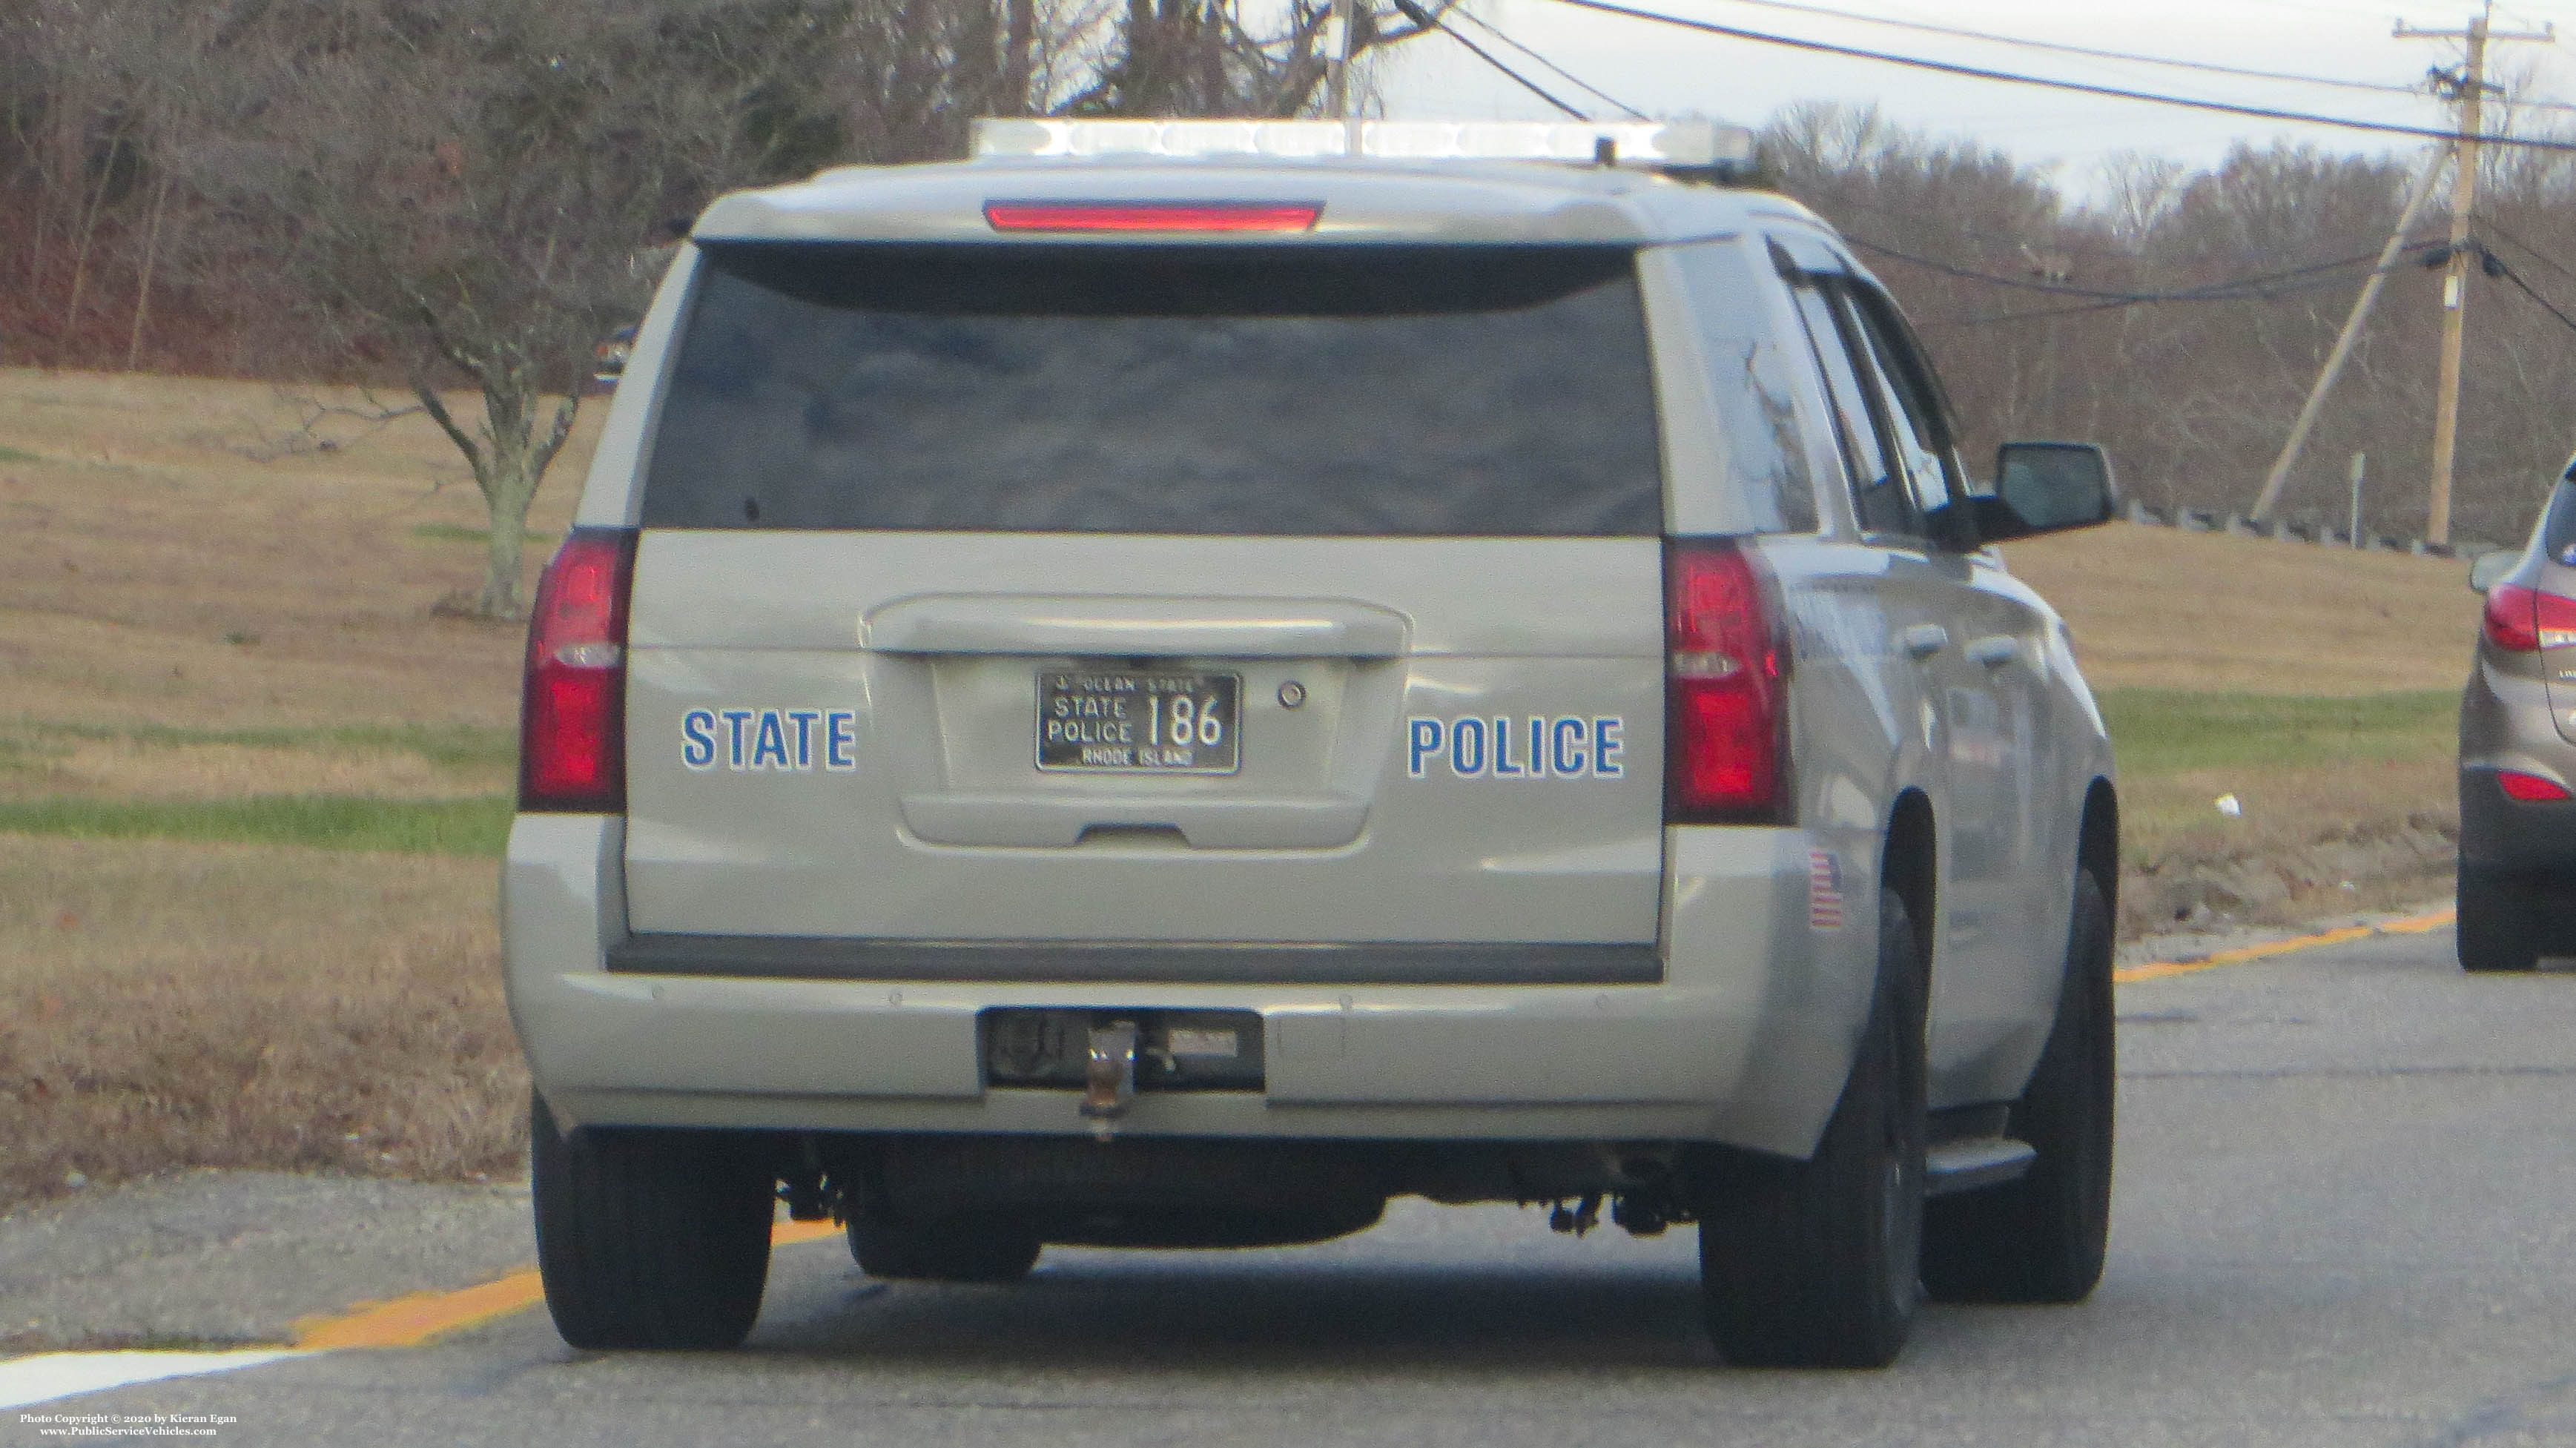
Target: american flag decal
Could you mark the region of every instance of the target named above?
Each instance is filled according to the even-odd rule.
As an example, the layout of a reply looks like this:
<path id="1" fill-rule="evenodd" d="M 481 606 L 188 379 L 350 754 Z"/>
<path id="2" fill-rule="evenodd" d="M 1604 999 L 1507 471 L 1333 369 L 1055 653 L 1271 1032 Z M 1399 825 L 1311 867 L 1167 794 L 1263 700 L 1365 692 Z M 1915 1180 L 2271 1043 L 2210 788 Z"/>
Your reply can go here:
<path id="1" fill-rule="evenodd" d="M 1811 928 L 1820 931 L 1839 931 L 1844 923 L 1841 873 L 1838 858 L 1831 850 L 1818 848 L 1810 851 L 1809 899 Z"/>

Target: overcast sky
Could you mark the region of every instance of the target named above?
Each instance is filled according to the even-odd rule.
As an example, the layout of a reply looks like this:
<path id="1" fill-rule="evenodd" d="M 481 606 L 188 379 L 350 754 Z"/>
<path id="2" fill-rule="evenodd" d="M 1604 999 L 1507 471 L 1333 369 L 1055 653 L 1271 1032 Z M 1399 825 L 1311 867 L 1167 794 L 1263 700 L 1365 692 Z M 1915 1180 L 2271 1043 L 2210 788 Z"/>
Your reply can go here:
<path id="1" fill-rule="evenodd" d="M 2124 149 L 2159 153 L 2199 166 L 2218 161 L 2234 141 L 2300 140 L 2336 150 L 2374 152 L 2420 145 L 2401 137 L 2274 122 L 1936 74 L 1867 60 L 1823 55 L 1577 10 L 1551 0 L 1468 0 L 1480 17 L 1606 93 L 1652 115 L 1691 112 L 1756 124 L 1783 103 L 1806 99 L 1875 104 L 1906 125 L 1971 136 L 2053 169 L 2069 190 L 2088 190 L 2098 160 Z M 2457 43 L 2392 38 L 2395 21 L 2426 29 L 2463 29 L 2474 0 L 2396 5 L 2327 0 L 1800 0 L 1821 8 L 2086 47 L 2389 85 L 2419 83 L 2430 66 L 2459 63 Z M 2056 78 L 2345 117 L 2433 126 L 2446 125 L 2447 109 L 2425 96 L 2273 82 L 1964 39 L 1810 14 L 1748 0 L 1619 0 L 1627 4 L 1749 29 Z M 1391 117 L 1550 119 L 1558 114 L 1443 36 L 1401 46 L 1379 75 Z M 2518 97 L 2576 103 L 2576 0 L 2518 0 L 2495 9 L 2496 30 L 2560 28 L 2561 44 L 2498 44 L 2491 49 L 2491 72 L 2522 82 Z M 1617 114 L 1468 25 L 1461 29 L 1517 68 L 1602 119 Z"/>

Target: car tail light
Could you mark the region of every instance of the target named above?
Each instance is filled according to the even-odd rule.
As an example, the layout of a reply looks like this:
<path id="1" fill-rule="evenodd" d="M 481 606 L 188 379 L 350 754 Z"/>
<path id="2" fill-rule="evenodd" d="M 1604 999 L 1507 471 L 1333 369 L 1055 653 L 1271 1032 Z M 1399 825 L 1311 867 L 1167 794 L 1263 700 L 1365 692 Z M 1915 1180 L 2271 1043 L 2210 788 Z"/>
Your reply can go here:
<path id="1" fill-rule="evenodd" d="M 636 534 L 628 529 L 575 529 L 546 568 L 537 589 L 524 668 L 519 809 L 534 812 L 620 813 L 624 808 L 624 741 L 625 649 Z"/>
<path id="2" fill-rule="evenodd" d="M 2556 782 L 2541 776 L 2519 771 L 2499 770 L 2499 784 L 2504 794 L 2510 799 L 2521 802 L 2541 802 L 2564 801 L 2571 799 L 2570 791 Z"/>
<path id="3" fill-rule="evenodd" d="M 2493 646 L 2506 652 L 2527 652 L 2576 644 L 2576 599 L 2511 584 L 2496 584 L 2487 591 L 2483 617 L 2484 635 Z"/>
<path id="4" fill-rule="evenodd" d="M 1785 716 L 1789 657 L 1770 580 L 1753 554 L 1726 540 L 1676 540 L 1667 554 L 1667 733 L 1666 818 L 1669 823 L 1783 823 L 1792 807 L 1786 773 Z"/>
<path id="5" fill-rule="evenodd" d="M 1170 203 L 993 201 L 983 207 L 989 225 L 996 231 L 1104 232 L 1291 232 L 1313 230 L 1323 209 L 1321 203 L 1215 202 L 1174 202 Z"/>

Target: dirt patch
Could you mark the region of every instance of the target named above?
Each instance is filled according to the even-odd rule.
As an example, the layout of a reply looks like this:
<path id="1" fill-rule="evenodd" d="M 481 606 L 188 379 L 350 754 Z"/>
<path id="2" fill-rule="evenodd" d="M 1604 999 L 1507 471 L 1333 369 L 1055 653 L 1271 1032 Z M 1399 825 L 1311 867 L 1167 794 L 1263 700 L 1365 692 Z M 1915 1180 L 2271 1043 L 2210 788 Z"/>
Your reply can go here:
<path id="1" fill-rule="evenodd" d="M 486 862 L 273 848 L 0 836 L 0 1112 L 10 1123 L 0 1162 L 0 1205 L 185 1166 L 230 1166 L 452 1180 L 516 1172 L 527 1079 L 503 1007 L 493 909 L 494 871 Z"/>
<path id="2" fill-rule="evenodd" d="M 2121 892 L 2121 932 L 2124 937 L 2241 924 L 2288 925 L 2447 895 L 2457 852 L 2457 824 L 2450 816 L 2421 812 L 2402 820 L 2367 821 L 2302 845 L 2235 852 L 2176 850 L 2125 872 Z"/>

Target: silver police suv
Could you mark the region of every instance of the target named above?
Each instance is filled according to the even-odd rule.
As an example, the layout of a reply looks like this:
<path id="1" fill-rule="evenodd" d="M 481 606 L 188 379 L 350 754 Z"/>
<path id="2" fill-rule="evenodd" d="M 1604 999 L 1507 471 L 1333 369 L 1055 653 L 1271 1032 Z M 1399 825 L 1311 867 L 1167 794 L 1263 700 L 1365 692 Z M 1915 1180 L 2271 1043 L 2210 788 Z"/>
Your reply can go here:
<path id="1" fill-rule="evenodd" d="M 2071 1302 L 2100 1274 L 2112 1160 L 2111 922 L 2118 840 L 2110 749 L 2059 618 L 1985 545 L 2110 516 L 2102 454 L 2075 443 L 2008 445 L 1991 491 L 1971 488 L 1939 383 L 1888 295 L 1804 207 L 1718 182 L 1749 138 L 1711 127 L 1013 121 L 980 123 L 973 161 L 826 173 L 710 206 L 642 322 L 569 538 L 541 584 L 527 657 L 521 795 L 503 886 L 509 1000 L 539 1091 L 532 1113 L 535 1216 L 547 1303 L 580 1347 L 732 1346 L 758 1311 L 775 1215 L 842 1221 L 860 1267 L 883 1278 L 1009 1282 L 1051 1245 L 1231 1247 L 1318 1241 L 1371 1226 L 1391 1196 L 1545 1205 L 1558 1229 L 1697 1227 L 1709 1331 L 1732 1363 L 1877 1366 L 1898 1354 L 1919 1298 Z"/>
<path id="2" fill-rule="evenodd" d="M 2528 972 L 2545 956 L 2576 954 L 2576 736 L 2576 539 L 2576 460 L 2571 460 L 2522 549 L 2487 554 L 2474 565 L 2470 585 L 2485 595 L 2481 630 L 2460 717 L 2459 778 L 2460 821 L 2456 935 L 2459 962 L 2472 972 Z"/>

